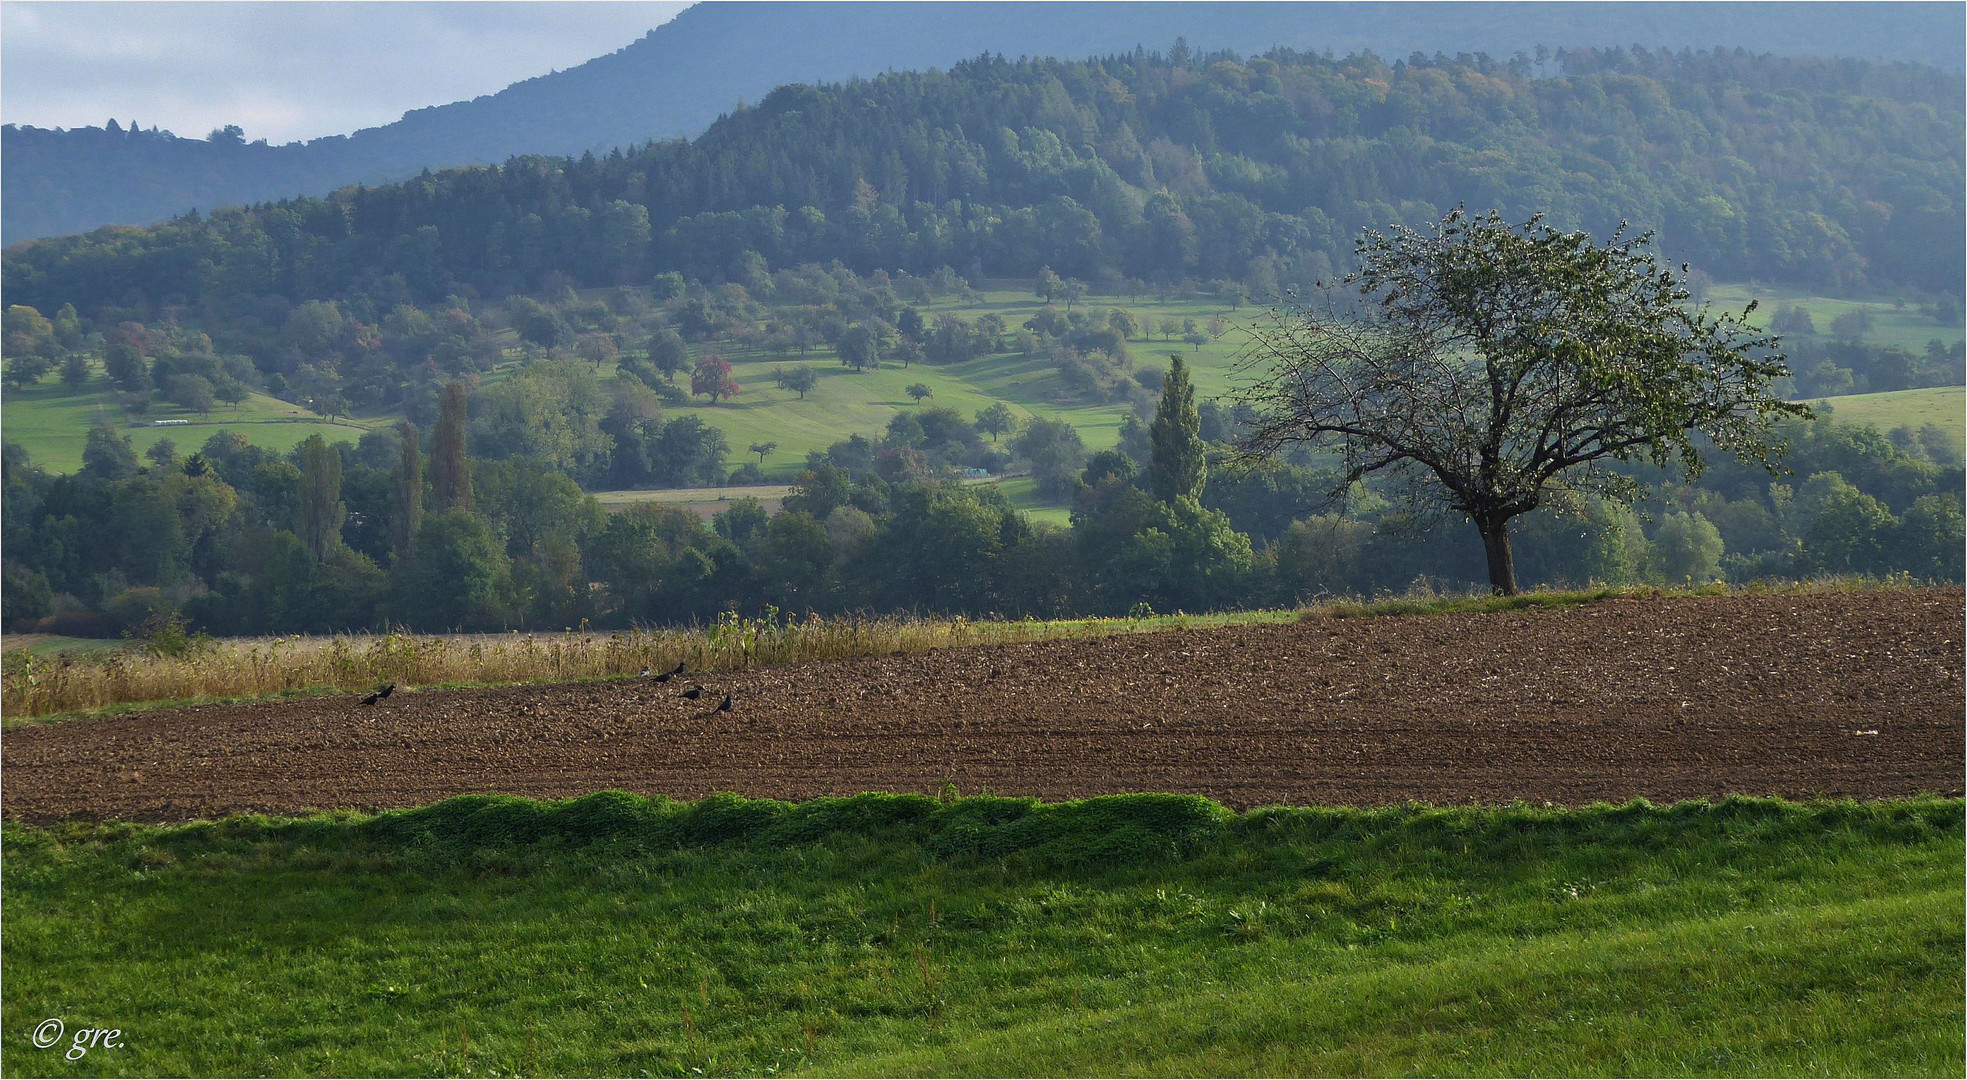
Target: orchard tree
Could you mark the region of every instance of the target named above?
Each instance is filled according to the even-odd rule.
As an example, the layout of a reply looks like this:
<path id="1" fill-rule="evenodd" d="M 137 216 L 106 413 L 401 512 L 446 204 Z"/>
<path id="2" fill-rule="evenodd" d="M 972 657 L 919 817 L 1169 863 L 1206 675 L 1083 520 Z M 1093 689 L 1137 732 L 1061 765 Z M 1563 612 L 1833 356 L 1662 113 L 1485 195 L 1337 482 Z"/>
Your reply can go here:
<path id="1" fill-rule="evenodd" d="M 975 424 L 976 428 L 990 435 L 993 443 L 997 442 L 998 437 L 1014 430 L 1016 426 L 1016 418 L 1009 406 L 1002 402 L 997 402 L 975 413 Z"/>
<path id="2" fill-rule="evenodd" d="M 751 443 L 748 448 L 749 452 L 756 454 L 760 457 L 761 468 L 765 458 L 778 449 L 778 443 L 771 441 Z"/>
<path id="3" fill-rule="evenodd" d="M 907 386 L 904 392 L 919 404 L 923 400 L 933 396 L 933 390 L 924 383 L 914 383 Z"/>
<path id="4" fill-rule="evenodd" d="M 810 367 L 800 366 L 792 369 L 786 373 L 783 385 L 787 389 L 797 392 L 801 400 L 814 388 L 817 382 L 817 373 Z"/>
<path id="5" fill-rule="evenodd" d="M 650 365 L 664 374 L 665 378 L 673 381 L 675 376 L 689 367 L 689 353 L 687 345 L 679 334 L 672 329 L 665 327 L 653 334 L 647 344 L 647 352 Z"/>
<path id="6" fill-rule="evenodd" d="M 739 396 L 742 388 L 731 378 L 731 365 L 715 353 L 706 353 L 698 362 L 692 373 L 691 382 L 691 394 L 710 397 L 713 406 L 722 398 Z"/>
<path id="7" fill-rule="evenodd" d="M 863 324 L 857 323 L 847 329 L 837 342 L 836 349 L 843 365 L 861 371 L 880 366 L 878 340 L 872 330 Z"/>
<path id="8" fill-rule="evenodd" d="M 1707 447 L 1773 471 L 1785 445 L 1773 432 L 1775 420 L 1809 412 L 1770 393 L 1771 384 L 1788 373 L 1777 339 L 1760 333 L 1741 315 L 1692 306 L 1685 276 L 1658 265 L 1648 249 L 1652 234 L 1627 239 L 1623 227 L 1602 247 L 1585 232 L 1562 233 L 1535 218 L 1516 228 L 1494 213 L 1471 218 L 1460 207 L 1427 231 L 1366 232 L 1357 245 L 1358 269 L 1329 292 L 1319 310 L 1274 311 L 1254 336 L 1245 362 L 1256 375 L 1239 396 L 1256 410 L 1256 422 L 1241 444 L 1245 455 L 1264 456 L 1301 443 L 1336 449 L 1343 486 L 1380 473 L 1400 482 L 1417 505 L 1467 517 L 1483 537 L 1492 589 L 1507 596 L 1517 590 L 1510 538 L 1511 519 L 1537 508 L 1559 486 L 1631 502 L 1639 484 L 1612 465 L 1638 461 L 1699 476 Z"/>

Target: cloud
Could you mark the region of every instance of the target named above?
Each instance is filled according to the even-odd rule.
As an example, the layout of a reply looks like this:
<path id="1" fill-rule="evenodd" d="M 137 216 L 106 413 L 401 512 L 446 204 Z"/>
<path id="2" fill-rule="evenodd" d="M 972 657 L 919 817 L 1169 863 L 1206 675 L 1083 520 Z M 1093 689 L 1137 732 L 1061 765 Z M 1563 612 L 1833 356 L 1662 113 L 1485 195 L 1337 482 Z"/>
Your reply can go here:
<path id="1" fill-rule="evenodd" d="M 349 132 L 394 121 L 406 111 L 497 92 L 513 82 L 573 66 L 627 45 L 688 6 L 684 2 L 312 3 L 55 2 L 11 0 L 0 6 L 0 121 L 46 127 L 98 126 L 111 117 L 196 138 L 227 123 L 275 143 Z"/>

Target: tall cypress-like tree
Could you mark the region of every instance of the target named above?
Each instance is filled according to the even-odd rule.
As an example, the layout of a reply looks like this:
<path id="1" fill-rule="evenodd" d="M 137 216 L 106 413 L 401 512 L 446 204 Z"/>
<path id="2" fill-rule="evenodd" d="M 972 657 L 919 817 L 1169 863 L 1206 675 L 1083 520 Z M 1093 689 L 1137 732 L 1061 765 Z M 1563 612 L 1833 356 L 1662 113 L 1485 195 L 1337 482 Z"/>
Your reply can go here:
<path id="1" fill-rule="evenodd" d="M 1163 380 L 1163 394 L 1150 429 L 1150 482 L 1155 498 L 1172 505 L 1180 495 L 1200 499 L 1206 480 L 1206 462 L 1203 442 L 1199 435 L 1200 421 L 1193 388 L 1181 356 L 1171 355 L 1172 363 Z"/>
<path id="2" fill-rule="evenodd" d="M 440 407 L 440 413 L 435 432 L 431 463 L 431 477 L 436 511 L 442 512 L 457 509 L 471 509 L 472 497 L 466 453 L 466 388 L 462 383 L 454 382 L 447 385 Z"/>
<path id="3" fill-rule="evenodd" d="M 394 504 L 391 522 L 391 534 L 394 559 L 400 564 L 407 561 L 413 553 L 414 540 L 421 523 L 423 494 L 423 469 L 416 428 L 406 420 L 397 425 L 402 445 L 394 475 Z"/>
<path id="4" fill-rule="evenodd" d="M 297 534 L 308 550 L 318 562 L 341 541 L 341 529 L 346 517 L 346 507 L 340 496 L 341 478 L 341 462 L 339 454 L 318 434 L 309 437 L 301 446 L 301 495 L 297 512 Z"/>

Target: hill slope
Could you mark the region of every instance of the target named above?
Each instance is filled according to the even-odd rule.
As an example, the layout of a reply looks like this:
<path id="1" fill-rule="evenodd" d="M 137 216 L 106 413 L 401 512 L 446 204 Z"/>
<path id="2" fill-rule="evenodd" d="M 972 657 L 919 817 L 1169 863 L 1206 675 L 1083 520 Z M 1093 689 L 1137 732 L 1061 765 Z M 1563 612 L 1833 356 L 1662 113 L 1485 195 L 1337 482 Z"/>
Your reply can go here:
<path id="1" fill-rule="evenodd" d="M 1403 56 L 1411 52 L 1486 53 L 1502 57 L 1536 48 L 1641 44 L 1679 49 L 1728 46 L 1768 52 L 1909 60 L 1958 71 L 1963 65 L 1963 9 L 1945 4 L 1429 4 L 1328 3 L 1324 4 L 705 4 L 698 5 L 621 50 L 571 69 L 517 83 L 497 94 L 410 112 L 395 124 L 288 146 L 180 139 L 163 132 L 130 133 L 100 128 L 54 131 L 8 125 L 0 134 L 9 174 L 0 198 L 0 237 L 6 242 L 79 231 L 110 223 L 143 224 L 197 208 L 244 204 L 413 175 L 421 169 L 494 162 L 525 154 L 572 154 L 697 133 L 741 99 L 757 100 L 778 85 L 948 65 L 981 54 L 1078 57 L 1170 46 L 1181 36 L 1195 49 L 1258 53 L 1275 46 Z"/>
<path id="2" fill-rule="evenodd" d="M 699 138 L 582 160 L 531 158 L 156 227 L 37 241 L 7 249 L 3 274 L 10 301 L 51 312 L 70 301 L 86 315 L 110 304 L 281 295 L 297 300 L 367 291 L 382 312 L 408 296 L 431 301 L 468 286 L 490 296 L 538 287 L 555 272 L 589 285 L 644 283 L 660 271 L 755 284 L 762 268 L 839 260 L 855 269 L 1031 278 L 1043 267 L 1087 281 L 1237 280 L 1259 296 L 1345 268 L 1360 228 L 1428 224 L 1458 202 L 1609 236 L 1622 222 L 1659 231 L 1664 252 L 1726 280 L 1758 279 L 1837 291 L 1893 283 L 1941 293 L 1962 287 L 1962 78 L 1906 65 L 1616 50 L 1572 52 L 1555 78 L 1484 58 L 1386 64 L 1367 54 L 1337 59 L 1283 51 L 1247 62 L 1129 54 L 1095 62 L 968 60 L 946 73 L 901 73 L 826 87 L 786 86 L 721 120 Z"/>

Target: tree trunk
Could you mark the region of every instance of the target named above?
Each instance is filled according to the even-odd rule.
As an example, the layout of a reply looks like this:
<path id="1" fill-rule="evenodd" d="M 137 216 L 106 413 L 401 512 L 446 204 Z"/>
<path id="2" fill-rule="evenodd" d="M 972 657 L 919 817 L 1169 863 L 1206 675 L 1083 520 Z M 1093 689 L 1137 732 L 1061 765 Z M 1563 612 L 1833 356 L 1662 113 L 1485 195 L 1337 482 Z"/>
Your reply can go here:
<path id="1" fill-rule="evenodd" d="M 1477 526 L 1484 542 L 1492 590 L 1495 595 L 1504 596 L 1514 595 L 1518 592 L 1509 529 L 1509 518 L 1489 520 L 1477 519 Z"/>

